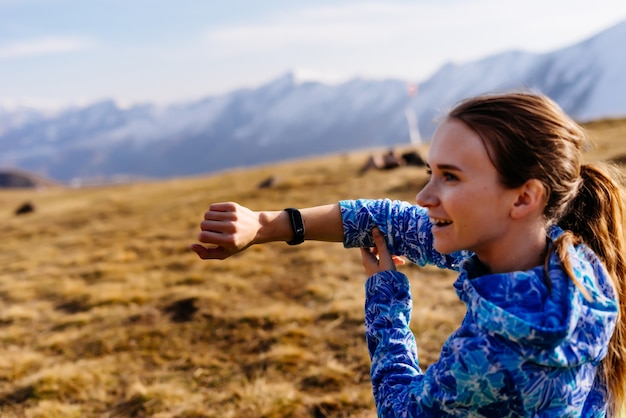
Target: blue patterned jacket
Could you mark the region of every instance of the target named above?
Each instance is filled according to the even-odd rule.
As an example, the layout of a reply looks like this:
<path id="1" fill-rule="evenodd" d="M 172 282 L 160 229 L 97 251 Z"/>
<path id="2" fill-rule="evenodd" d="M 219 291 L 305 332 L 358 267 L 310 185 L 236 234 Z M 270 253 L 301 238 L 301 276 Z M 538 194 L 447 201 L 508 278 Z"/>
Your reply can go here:
<path id="1" fill-rule="evenodd" d="M 593 300 L 588 302 L 567 276 L 555 255 L 551 256 L 547 270 L 552 289 L 548 290 L 545 266 L 504 274 L 483 274 L 477 271 L 478 262 L 471 252 L 460 252 L 449 255 L 437 254 L 432 245 L 431 225 L 424 208 L 404 202 L 385 200 L 340 201 L 346 247 L 372 247 L 371 229 L 377 225 L 385 236 L 391 253 L 401 255 L 420 265 L 432 264 L 460 272 L 453 287 L 468 309 L 463 322 L 444 344 L 438 361 L 422 371 L 419 366 L 415 339 L 409 327 L 412 304 L 408 278 L 398 271 L 385 271 L 371 276 L 366 283 L 365 315 L 367 344 L 372 362 L 371 379 L 379 417 L 606 417 L 607 395 L 606 386 L 601 382 L 599 363 L 606 355 L 607 346 L 614 329 L 618 310 L 615 293 L 605 269 L 594 253 L 584 245 L 569 249 L 575 275 L 591 294 Z M 552 241 L 564 232 L 555 225 L 548 233 Z"/>

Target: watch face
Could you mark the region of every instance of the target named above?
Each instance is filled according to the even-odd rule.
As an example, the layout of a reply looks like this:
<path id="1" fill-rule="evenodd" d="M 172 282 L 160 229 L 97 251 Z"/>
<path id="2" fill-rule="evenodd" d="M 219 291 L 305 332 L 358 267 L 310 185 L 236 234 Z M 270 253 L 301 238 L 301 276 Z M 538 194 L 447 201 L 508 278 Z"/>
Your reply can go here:
<path id="1" fill-rule="evenodd" d="M 289 215 L 292 228 L 294 235 L 293 239 L 286 242 L 290 245 L 295 245 L 300 244 L 304 242 L 305 230 L 301 214 L 298 209 L 292 208 L 286 208 L 285 210 Z"/>

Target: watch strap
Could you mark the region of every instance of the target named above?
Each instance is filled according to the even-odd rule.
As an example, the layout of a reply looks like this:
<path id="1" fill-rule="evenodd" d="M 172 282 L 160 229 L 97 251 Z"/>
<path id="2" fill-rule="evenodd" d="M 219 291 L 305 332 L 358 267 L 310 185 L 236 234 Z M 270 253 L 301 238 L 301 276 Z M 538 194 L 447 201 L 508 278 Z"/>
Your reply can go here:
<path id="1" fill-rule="evenodd" d="M 288 245 L 297 245 L 303 243 L 305 239 L 305 229 L 304 224 L 301 213 L 298 209 L 294 208 L 287 208 L 283 210 L 288 214 L 293 233 L 293 237 L 290 241 L 286 241 Z"/>

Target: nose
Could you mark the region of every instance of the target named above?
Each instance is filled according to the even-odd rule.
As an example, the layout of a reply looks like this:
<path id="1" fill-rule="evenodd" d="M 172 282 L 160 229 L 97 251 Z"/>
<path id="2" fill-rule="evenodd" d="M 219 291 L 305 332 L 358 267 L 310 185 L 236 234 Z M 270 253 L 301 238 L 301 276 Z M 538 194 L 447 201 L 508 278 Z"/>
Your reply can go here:
<path id="1" fill-rule="evenodd" d="M 420 206 L 426 208 L 435 206 L 437 204 L 438 200 L 435 194 L 433 189 L 432 182 L 429 180 L 417 194 L 415 198 L 416 203 Z"/>

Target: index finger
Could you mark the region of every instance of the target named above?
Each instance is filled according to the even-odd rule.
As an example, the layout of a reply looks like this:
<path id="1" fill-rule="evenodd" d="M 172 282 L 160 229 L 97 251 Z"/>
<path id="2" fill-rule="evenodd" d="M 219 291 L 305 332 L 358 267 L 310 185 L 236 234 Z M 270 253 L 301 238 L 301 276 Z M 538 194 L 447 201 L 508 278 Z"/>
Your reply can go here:
<path id="1" fill-rule="evenodd" d="M 375 226 L 372 230 L 372 234 L 375 245 L 379 256 L 384 254 L 388 256 L 389 253 L 386 241 L 382 232 L 376 227 Z"/>
<path id="2" fill-rule="evenodd" d="M 379 266 L 383 267 L 388 270 L 395 269 L 395 264 L 391 255 L 390 254 L 388 247 L 383 234 L 377 227 L 372 230 L 373 239 L 378 253 L 379 262 Z"/>

